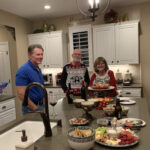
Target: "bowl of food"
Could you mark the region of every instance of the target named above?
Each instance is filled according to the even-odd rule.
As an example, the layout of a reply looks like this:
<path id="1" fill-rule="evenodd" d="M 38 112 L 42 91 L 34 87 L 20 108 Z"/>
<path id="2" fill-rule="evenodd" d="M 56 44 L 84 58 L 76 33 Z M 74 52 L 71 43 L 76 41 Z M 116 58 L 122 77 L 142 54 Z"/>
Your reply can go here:
<path id="1" fill-rule="evenodd" d="M 94 102 L 86 101 L 82 102 L 81 101 L 81 105 L 83 109 L 87 111 L 91 111 L 94 107 Z"/>
<path id="2" fill-rule="evenodd" d="M 115 108 L 113 107 L 104 107 L 103 110 L 104 111 L 106 115 L 111 116 L 113 116 L 115 113 Z"/>
<path id="3" fill-rule="evenodd" d="M 77 108 L 80 108 L 81 106 L 81 102 L 84 102 L 86 100 L 82 99 L 77 99 L 73 100 L 73 102 Z"/>
<path id="4" fill-rule="evenodd" d="M 107 134 L 111 137 L 118 138 L 121 132 L 120 128 L 119 127 L 113 128 L 109 127 L 111 128 L 107 128 Z"/>
<path id="5" fill-rule="evenodd" d="M 87 99 L 89 100 L 87 101 L 94 102 L 95 107 L 97 107 L 97 105 L 98 105 L 100 100 L 97 98 L 89 98 L 91 99 Z"/>
<path id="6" fill-rule="evenodd" d="M 71 148 L 75 149 L 76 150 L 86 150 L 90 149 L 94 146 L 95 138 L 95 130 L 93 128 L 86 126 L 77 126 L 79 127 L 74 127 L 69 129 L 67 133 L 68 141 L 69 144 Z"/>

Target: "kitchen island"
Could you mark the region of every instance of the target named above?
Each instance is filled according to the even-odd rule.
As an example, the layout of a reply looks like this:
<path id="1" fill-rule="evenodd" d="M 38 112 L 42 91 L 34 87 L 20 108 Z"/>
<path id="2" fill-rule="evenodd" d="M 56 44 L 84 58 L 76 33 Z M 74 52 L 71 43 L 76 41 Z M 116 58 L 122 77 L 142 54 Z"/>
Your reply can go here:
<path id="1" fill-rule="evenodd" d="M 66 99 L 62 99 L 64 100 L 59 100 L 59 101 L 55 107 L 56 111 L 59 115 L 59 119 L 60 117 L 62 120 L 62 127 L 58 126 L 53 128 L 52 130 L 53 136 L 48 138 L 45 138 L 44 136 L 35 143 L 36 146 L 39 147 L 39 150 L 71 150 L 67 140 L 67 133 L 68 129 L 72 126 L 69 125 L 69 119 L 73 118 L 74 117 L 81 117 L 84 112 L 82 109 L 78 108 L 75 107 L 74 104 L 68 104 Z M 128 115 L 128 117 L 144 119 L 142 120 L 146 121 L 146 126 L 141 128 L 141 130 L 137 133 L 139 136 L 140 140 L 139 144 L 129 148 L 122 148 L 120 149 L 136 150 L 146 150 L 150 149 L 148 147 L 150 144 L 149 140 L 150 134 L 150 118 L 148 110 L 148 107 L 146 99 L 142 98 L 137 98 L 139 99 L 134 99 L 136 100 L 136 104 L 134 105 L 128 105 L 130 108 Z M 92 128 L 97 128 L 98 126 L 96 122 L 96 119 L 99 118 L 105 117 L 104 111 L 95 109 L 90 112 L 95 119 L 89 124 L 89 126 L 94 127 Z M 41 118 L 39 114 L 30 114 L 26 115 L 26 120 L 41 120 Z M 99 149 L 103 150 L 112 149 L 114 150 L 115 148 L 112 148 L 106 147 L 95 143 L 94 148 L 92 149 L 96 150 L 100 150 Z M 52 108 L 51 107 L 50 110 L 50 114 L 52 110 Z M 120 148 L 116 148 L 117 149 L 119 149 Z"/>
<path id="2" fill-rule="evenodd" d="M 71 149 L 67 141 L 67 130 L 71 127 L 68 120 L 74 117 L 79 117 L 83 114 L 83 110 L 79 108 L 77 108 L 72 104 L 68 105 L 66 99 L 63 100 L 58 102 L 58 103 L 56 106 L 57 113 L 59 113 L 59 118 L 63 119 L 62 120 L 62 127 L 57 127 L 53 128 L 52 133 L 53 131 L 53 136 L 49 138 L 42 137 L 37 143 L 37 145 L 40 149 L 41 150 L 69 150 Z M 130 108 L 128 115 L 128 117 L 144 119 L 142 120 L 146 121 L 146 126 L 142 128 L 141 129 L 138 134 L 140 138 L 140 143 L 132 147 L 125 149 L 131 150 L 129 149 L 142 150 L 148 150 L 148 146 L 150 145 L 149 139 L 150 135 L 150 118 L 148 110 L 148 106 L 146 101 L 147 100 L 143 98 L 141 99 L 135 99 L 137 103 L 134 105 L 128 105 Z M 94 109 L 94 110 L 90 112 L 95 118 L 95 120 L 88 125 L 92 127 L 97 129 L 98 125 L 96 123 L 96 118 L 100 118 L 105 116 L 102 110 L 100 110 Z M 99 149 L 103 150 L 110 149 L 114 149 L 116 148 L 111 148 L 100 145 L 95 143 L 94 148 L 92 149 L 96 150 L 100 150 Z M 35 116 L 34 119 L 36 118 Z"/>

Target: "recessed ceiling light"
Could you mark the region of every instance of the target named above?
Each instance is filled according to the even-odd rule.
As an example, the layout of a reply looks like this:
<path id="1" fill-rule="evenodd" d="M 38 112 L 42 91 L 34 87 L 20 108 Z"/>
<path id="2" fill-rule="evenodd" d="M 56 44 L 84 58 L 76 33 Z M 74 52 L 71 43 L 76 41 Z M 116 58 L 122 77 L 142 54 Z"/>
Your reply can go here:
<path id="1" fill-rule="evenodd" d="M 44 8 L 46 9 L 50 9 L 52 7 L 49 5 L 45 5 Z"/>

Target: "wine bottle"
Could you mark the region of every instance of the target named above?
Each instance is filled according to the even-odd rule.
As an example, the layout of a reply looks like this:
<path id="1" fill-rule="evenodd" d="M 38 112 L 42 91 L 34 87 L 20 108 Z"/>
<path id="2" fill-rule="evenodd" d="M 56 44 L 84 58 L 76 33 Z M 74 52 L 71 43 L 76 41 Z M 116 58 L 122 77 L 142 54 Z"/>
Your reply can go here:
<path id="1" fill-rule="evenodd" d="M 68 104 L 73 104 L 72 93 L 71 87 L 71 83 L 69 83 L 68 86 L 68 90 L 67 94 Z"/>
<path id="2" fill-rule="evenodd" d="M 84 80 L 82 80 L 81 95 L 81 99 L 87 100 L 86 92 L 86 88 L 84 82 Z"/>
<path id="3" fill-rule="evenodd" d="M 120 104 L 120 99 L 118 98 L 116 99 L 115 112 L 115 117 L 117 117 L 117 119 L 121 119 L 122 117 L 122 108 Z"/>

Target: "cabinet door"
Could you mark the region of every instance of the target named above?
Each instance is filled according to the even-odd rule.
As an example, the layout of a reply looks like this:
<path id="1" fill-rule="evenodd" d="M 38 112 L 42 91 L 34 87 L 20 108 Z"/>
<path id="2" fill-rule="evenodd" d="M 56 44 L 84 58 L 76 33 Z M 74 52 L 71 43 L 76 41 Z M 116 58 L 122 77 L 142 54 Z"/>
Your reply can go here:
<path id="1" fill-rule="evenodd" d="M 114 24 L 110 24 L 112 25 L 106 25 L 94 26 L 93 29 L 93 42 L 94 46 L 93 44 L 94 50 L 94 60 L 98 57 L 104 57 L 107 61 L 108 64 L 114 64 L 115 62 L 115 49 L 114 40 L 115 42 L 114 37 L 115 39 L 114 30 Z"/>
<path id="2" fill-rule="evenodd" d="M 139 62 L 139 54 L 138 31 L 138 22 L 129 23 L 131 22 L 127 23 L 125 23 L 119 24 L 115 26 L 116 36 L 116 60 L 118 64 L 138 64 Z"/>
<path id="3" fill-rule="evenodd" d="M 47 67 L 54 68 L 63 67 L 63 54 L 62 56 L 63 48 L 62 37 L 60 35 L 54 34 L 55 35 L 50 35 L 47 39 L 46 48 L 47 54 L 46 58 L 47 56 Z"/>
<path id="4" fill-rule="evenodd" d="M 3 94 L 11 95 L 12 93 L 12 86 L 11 73 L 10 64 L 9 53 L 8 42 L 0 42 L 0 82 L 9 82 L 8 86 L 5 88 L 3 92 L 5 93 Z"/>
<path id="5" fill-rule="evenodd" d="M 42 64 L 40 66 L 41 68 L 45 68 L 47 66 L 46 63 L 46 54 L 47 56 L 46 51 L 46 38 L 44 36 L 36 35 L 29 35 L 29 45 L 35 44 L 39 44 L 43 47 L 44 51 Z"/>
<path id="6" fill-rule="evenodd" d="M 82 54 L 81 62 L 87 67 L 88 67 L 89 70 L 93 70 L 93 59 L 92 46 L 91 29 L 91 25 L 83 25 L 85 26 L 70 27 L 69 30 L 70 47 L 70 59 L 72 62 L 72 54 L 74 49 L 80 49 Z"/>

